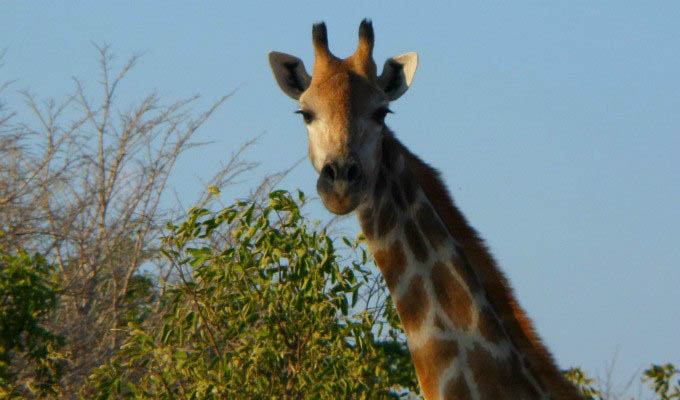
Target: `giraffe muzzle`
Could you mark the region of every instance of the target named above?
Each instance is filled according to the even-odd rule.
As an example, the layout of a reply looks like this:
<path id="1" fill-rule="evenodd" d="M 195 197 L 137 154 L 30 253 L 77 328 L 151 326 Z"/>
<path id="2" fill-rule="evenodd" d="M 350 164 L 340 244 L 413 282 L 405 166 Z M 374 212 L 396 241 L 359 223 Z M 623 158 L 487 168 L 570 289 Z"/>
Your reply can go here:
<path id="1" fill-rule="evenodd" d="M 335 214 L 344 215 L 354 210 L 358 204 L 362 187 L 363 177 L 363 173 L 360 164 L 352 159 L 344 162 L 331 161 L 325 164 L 320 173 L 317 183 L 317 190 L 326 208 Z"/>

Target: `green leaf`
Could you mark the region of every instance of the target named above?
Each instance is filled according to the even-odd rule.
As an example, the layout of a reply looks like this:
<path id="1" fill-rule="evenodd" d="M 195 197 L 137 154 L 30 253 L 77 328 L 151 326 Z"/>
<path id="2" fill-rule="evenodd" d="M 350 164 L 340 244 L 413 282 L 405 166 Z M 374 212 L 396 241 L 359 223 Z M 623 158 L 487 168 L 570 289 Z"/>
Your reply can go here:
<path id="1" fill-rule="evenodd" d="M 195 207 L 164 240 L 163 254 L 173 266 L 192 266 L 188 274 L 168 283 L 158 316 L 128 327 L 119 347 L 111 357 L 111 367 L 104 367 L 87 384 L 98 394 L 110 389 L 111 398 L 345 398 L 381 399 L 394 398 L 396 393 L 417 393 L 417 382 L 396 312 L 374 268 L 366 266 L 367 256 L 362 244 L 340 237 L 345 246 L 340 253 L 334 247 L 335 239 L 323 231 L 318 223 L 308 221 L 299 210 L 305 196 L 299 191 L 295 197 L 284 190 L 269 193 L 269 206 L 248 201 L 236 203 L 215 213 Z M 395 323 L 396 329 L 382 329 L 389 322 Z M 385 343 L 394 343 L 391 352 Z"/>

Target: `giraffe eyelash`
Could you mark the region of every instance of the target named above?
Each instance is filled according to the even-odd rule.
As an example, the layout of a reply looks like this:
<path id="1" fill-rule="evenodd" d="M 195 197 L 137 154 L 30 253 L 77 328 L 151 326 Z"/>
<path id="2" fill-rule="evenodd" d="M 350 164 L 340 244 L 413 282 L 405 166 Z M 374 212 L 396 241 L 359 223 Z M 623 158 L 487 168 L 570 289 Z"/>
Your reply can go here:
<path id="1" fill-rule="evenodd" d="M 297 109 L 294 113 L 302 115 L 305 122 L 307 124 L 311 123 L 314 119 L 315 117 L 313 113 L 312 112 L 300 109 L 298 111 Z"/>
<path id="2" fill-rule="evenodd" d="M 387 107 L 381 107 L 375 111 L 372 117 L 374 120 L 380 124 L 384 124 L 384 120 L 387 114 L 392 113 L 394 112 Z"/>

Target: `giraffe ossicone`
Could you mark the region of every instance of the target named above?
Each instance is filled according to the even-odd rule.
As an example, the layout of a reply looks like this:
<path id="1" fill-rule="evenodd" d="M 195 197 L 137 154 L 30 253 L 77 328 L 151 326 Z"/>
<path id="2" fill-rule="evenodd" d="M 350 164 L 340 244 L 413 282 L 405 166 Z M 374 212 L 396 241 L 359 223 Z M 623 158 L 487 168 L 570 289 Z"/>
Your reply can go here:
<path id="1" fill-rule="evenodd" d="M 372 254 L 383 275 L 405 329 L 408 345 L 425 399 L 580 399 L 577 388 L 566 381 L 516 300 L 507 281 L 482 241 L 454 204 L 438 173 L 410 152 L 385 125 L 389 102 L 402 96 L 412 83 L 418 61 L 417 53 L 408 53 L 388 59 L 379 76 L 373 58 L 374 34 L 371 22 L 364 19 L 359 28 L 359 44 L 354 54 L 341 60 L 329 51 L 326 24 L 314 24 L 312 31 L 315 59 L 311 77 L 299 57 L 272 51 L 268 57 L 276 81 L 284 93 L 298 101 L 308 134 L 310 159 L 318 174 L 317 189 L 326 209 L 337 214 L 356 213 Z"/>

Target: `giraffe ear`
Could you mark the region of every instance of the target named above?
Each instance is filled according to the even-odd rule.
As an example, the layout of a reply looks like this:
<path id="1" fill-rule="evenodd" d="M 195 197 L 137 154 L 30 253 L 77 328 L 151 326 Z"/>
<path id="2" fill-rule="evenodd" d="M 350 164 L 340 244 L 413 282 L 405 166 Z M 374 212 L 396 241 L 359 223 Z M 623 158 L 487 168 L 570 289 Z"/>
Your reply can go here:
<path id="1" fill-rule="evenodd" d="M 418 55 L 414 52 L 410 52 L 394 57 L 390 58 L 386 61 L 382 72 L 378 79 L 379 84 L 388 97 L 390 101 L 395 100 L 401 96 L 407 91 L 411 84 L 413 79 L 418 62 Z"/>
<path id="2" fill-rule="evenodd" d="M 268 54 L 270 65 L 277 83 L 284 93 L 295 100 L 299 99 L 300 95 L 306 90 L 310 83 L 311 78 L 307 72 L 301 59 L 297 57 L 287 54 L 273 51 Z"/>

